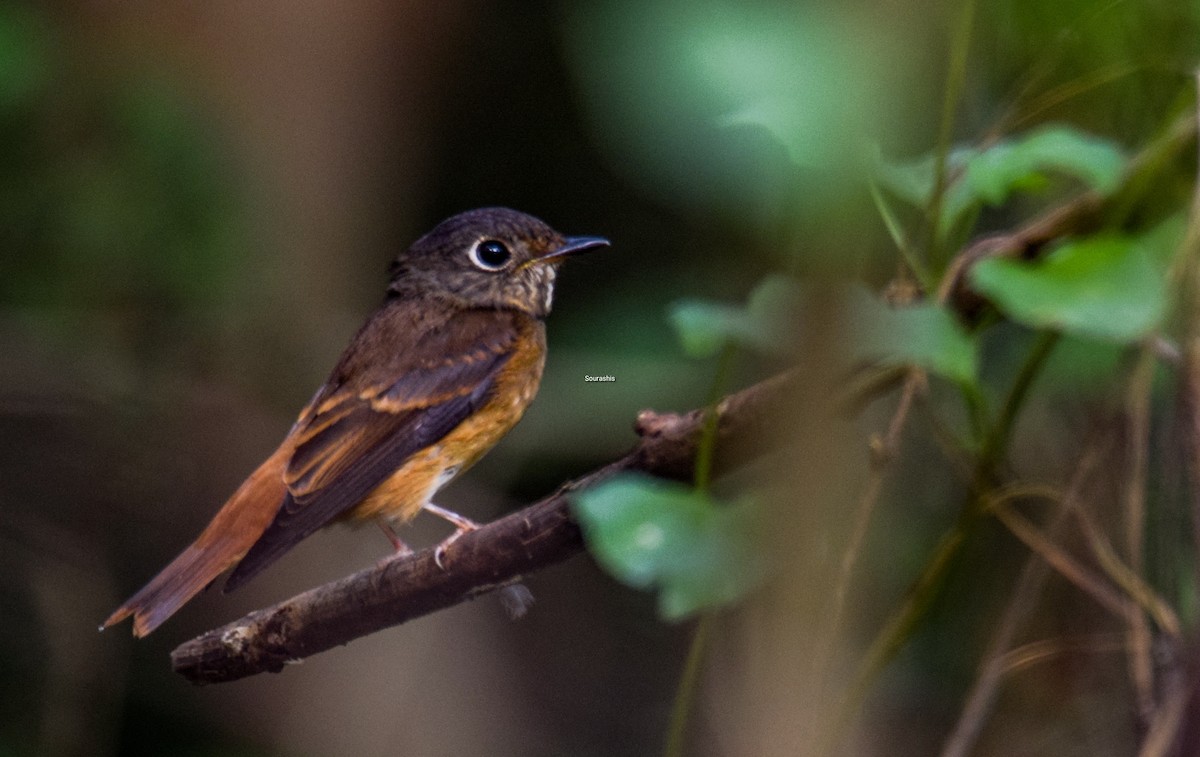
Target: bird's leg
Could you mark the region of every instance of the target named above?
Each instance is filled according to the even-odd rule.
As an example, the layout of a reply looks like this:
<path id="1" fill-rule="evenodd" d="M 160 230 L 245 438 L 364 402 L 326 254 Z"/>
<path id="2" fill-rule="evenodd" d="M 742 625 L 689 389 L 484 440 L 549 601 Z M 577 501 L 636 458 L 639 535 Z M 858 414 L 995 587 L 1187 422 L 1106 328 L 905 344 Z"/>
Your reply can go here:
<path id="1" fill-rule="evenodd" d="M 448 521 L 456 527 L 456 531 L 440 543 L 435 549 L 434 558 L 439 568 L 445 569 L 442 560 L 446 548 L 465 533 L 479 529 L 481 524 L 430 502 L 425 505 L 423 509 Z M 533 593 L 519 581 L 499 589 L 500 601 L 510 619 L 515 620 L 525 615 L 534 601 Z"/>
<path id="2" fill-rule="evenodd" d="M 378 526 L 391 543 L 394 549 L 394 554 L 385 559 L 392 559 L 413 554 L 413 549 L 398 536 L 388 521 L 382 518 L 377 518 L 376 522 Z"/>
<path id="3" fill-rule="evenodd" d="M 479 529 L 481 524 L 430 502 L 424 505 L 424 509 L 432 514 L 442 518 L 455 526 L 456 531 L 440 543 L 435 550 L 435 562 L 440 568 L 445 569 L 442 561 L 446 548 L 464 534 Z"/>
<path id="4" fill-rule="evenodd" d="M 458 529 L 459 534 L 475 530 L 481 527 L 481 524 L 435 504 L 431 502 L 424 504 L 424 509 L 429 512 L 448 521 Z"/>

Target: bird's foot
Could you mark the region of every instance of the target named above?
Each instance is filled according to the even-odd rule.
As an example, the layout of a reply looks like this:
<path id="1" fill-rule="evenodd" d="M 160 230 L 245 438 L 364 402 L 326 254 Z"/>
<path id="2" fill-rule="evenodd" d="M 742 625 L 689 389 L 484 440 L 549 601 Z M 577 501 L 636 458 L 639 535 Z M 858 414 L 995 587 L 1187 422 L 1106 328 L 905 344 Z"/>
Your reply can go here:
<path id="1" fill-rule="evenodd" d="M 456 531 L 437 546 L 434 553 L 435 562 L 439 568 L 446 570 L 443 561 L 447 548 L 464 534 L 478 529 L 482 526 L 474 521 L 430 502 L 425 505 L 424 509 L 433 514 L 446 520 L 455 526 Z"/>
<path id="2" fill-rule="evenodd" d="M 455 532 L 438 544 L 434 552 L 434 556 L 435 564 L 444 571 L 446 569 L 443 560 L 447 548 L 465 534 L 478 529 L 479 527 L 476 523 L 466 527 L 458 528 Z"/>
<path id="3" fill-rule="evenodd" d="M 392 545 L 394 552 L 381 559 L 378 564 L 381 566 L 391 561 L 412 555 L 414 551 L 410 546 L 399 537 L 389 523 L 385 520 L 377 518 L 376 523 Z"/>

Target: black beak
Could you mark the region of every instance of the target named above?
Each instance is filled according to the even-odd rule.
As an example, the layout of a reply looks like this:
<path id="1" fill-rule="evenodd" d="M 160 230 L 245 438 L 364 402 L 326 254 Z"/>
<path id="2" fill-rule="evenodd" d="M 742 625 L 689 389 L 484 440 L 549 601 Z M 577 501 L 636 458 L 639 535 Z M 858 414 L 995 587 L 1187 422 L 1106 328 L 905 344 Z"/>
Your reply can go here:
<path id="1" fill-rule="evenodd" d="M 556 262 L 566 257 L 585 252 L 593 251 L 611 246 L 606 238 L 590 236 L 575 236 L 566 238 L 562 246 L 530 262 L 543 263 Z"/>

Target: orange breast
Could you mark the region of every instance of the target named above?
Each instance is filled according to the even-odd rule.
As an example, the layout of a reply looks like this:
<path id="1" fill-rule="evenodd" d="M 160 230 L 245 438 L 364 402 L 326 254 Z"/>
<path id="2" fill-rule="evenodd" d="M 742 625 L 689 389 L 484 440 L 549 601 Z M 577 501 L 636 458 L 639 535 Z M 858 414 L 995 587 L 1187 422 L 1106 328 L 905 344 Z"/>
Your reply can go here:
<path id="1" fill-rule="evenodd" d="M 352 520 L 366 520 L 380 517 L 402 522 L 414 518 L 436 492 L 475 463 L 516 425 L 535 396 L 543 373 L 546 350 L 544 326 L 540 321 L 531 321 L 518 340 L 518 347 L 498 375 L 488 402 L 436 443 L 416 453 L 346 515 Z"/>

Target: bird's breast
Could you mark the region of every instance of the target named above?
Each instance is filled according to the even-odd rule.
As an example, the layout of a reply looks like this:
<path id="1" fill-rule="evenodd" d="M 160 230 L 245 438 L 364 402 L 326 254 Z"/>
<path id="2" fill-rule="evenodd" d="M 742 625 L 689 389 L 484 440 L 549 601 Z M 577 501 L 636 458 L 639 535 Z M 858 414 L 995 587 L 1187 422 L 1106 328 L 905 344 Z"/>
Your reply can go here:
<path id="1" fill-rule="evenodd" d="M 504 367 L 497 373 L 492 391 L 487 395 L 484 404 L 440 440 L 410 456 L 400 468 L 377 487 L 358 505 L 347 514 L 351 520 L 365 520 L 381 517 L 394 521 L 406 521 L 416 516 L 440 489 L 473 465 L 517 424 L 537 393 L 544 368 L 546 349 L 543 323 L 537 321 L 530 323 Z"/>

